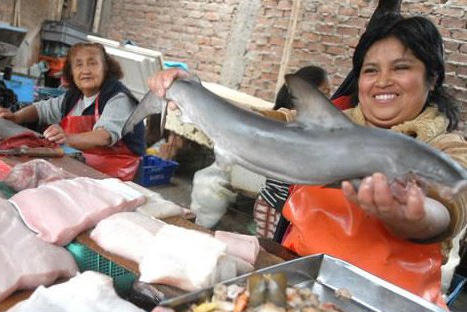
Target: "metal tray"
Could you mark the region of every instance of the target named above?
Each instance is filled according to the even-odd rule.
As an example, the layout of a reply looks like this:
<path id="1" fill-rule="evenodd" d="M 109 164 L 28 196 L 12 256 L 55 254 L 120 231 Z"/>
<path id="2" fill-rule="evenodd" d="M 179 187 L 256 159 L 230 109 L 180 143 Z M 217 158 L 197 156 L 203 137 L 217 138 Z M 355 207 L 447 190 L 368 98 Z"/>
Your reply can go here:
<path id="1" fill-rule="evenodd" d="M 321 302 L 331 302 L 346 312 L 368 311 L 381 312 L 407 312 L 444 311 L 443 309 L 407 291 L 362 270 L 348 263 L 326 255 L 314 255 L 296 259 L 256 271 L 262 273 L 285 272 L 288 278 L 288 284 L 297 286 L 310 288 L 319 298 Z M 160 306 L 170 307 L 178 311 L 183 311 L 189 308 L 189 304 L 202 302 L 212 297 L 213 287 L 161 301 Z M 230 280 L 223 283 L 228 284 L 235 283 L 241 285 L 245 285 L 247 278 L 250 273 Z M 348 289 L 352 295 L 350 299 L 336 297 L 335 293 L 336 289 Z"/>

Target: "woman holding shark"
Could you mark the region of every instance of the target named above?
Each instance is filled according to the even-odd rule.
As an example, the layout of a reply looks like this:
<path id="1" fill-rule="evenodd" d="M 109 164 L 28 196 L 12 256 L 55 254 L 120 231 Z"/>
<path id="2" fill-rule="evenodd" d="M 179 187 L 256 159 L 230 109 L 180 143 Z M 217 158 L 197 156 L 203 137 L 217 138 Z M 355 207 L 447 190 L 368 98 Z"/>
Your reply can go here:
<path id="1" fill-rule="evenodd" d="M 432 185 L 423 190 L 414 179 L 393 181 L 381 173 L 376 172 L 364 179 L 356 190 L 350 182 L 343 181 L 341 190 L 322 186 L 295 185 L 292 189 L 283 211 L 284 216 L 291 223 L 284 237 L 282 244 L 300 255 L 323 253 L 337 257 L 424 298 L 443 306 L 441 287 L 441 270 L 451 239 L 464 229 L 467 221 L 465 194 L 461 194 L 450 200 L 440 197 Z M 442 39 L 437 29 L 428 19 L 420 17 L 404 18 L 396 13 L 386 16 L 363 35 L 356 48 L 353 59 L 353 70 L 358 77 L 357 87 L 352 97 L 356 106 L 346 111 L 347 116 L 358 125 L 402 133 L 424 142 L 445 153 L 463 166 L 467 167 L 467 144 L 461 136 L 451 132 L 457 125 L 459 113 L 453 100 L 447 94 L 443 86 L 444 68 Z M 173 79 L 188 76 L 184 71 L 170 70 L 154 75 L 149 82 L 150 88 L 160 96 L 164 96 Z M 368 142 L 362 139 L 357 143 L 363 151 Z M 405 163 L 403 156 L 398 162 Z M 407 154 L 407 159 L 415 156 Z M 390 168 L 380 168 L 385 172 Z"/>
<path id="2" fill-rule="evenodd" d="M 326 253 L 350 262 L 376 275 L 429 300 L 443 305 L 441 294 L 441 266 L 444 261 L 445 244 L 466 226 L 465 199 L 461 198 L 455 202 L 443 200 L 429 191 L 427 196 L 416 183 L 408 182 L 403 189 L 392 183 L 380 172 L 364 179 L 357 191 L 349 182 L 342 182 L 342 192 L 317 186 L 296 186 L 284 209 L 284 215 L 292 224 L 283 240 L 283 245 L 300 254 Z M 440 34 L 429 20 L 419 17 L 403 18 L 398 15 L 389 15 L 377 26 L 367 31 L 361 38 L 354 52 L 353 68 L 358 77 L 357 90 L 353 93 L 358 105 L 345 113 L 357 124 L 399 132 L 411 136 L 445 152 L 465 167 L 467 163 L 467 144 L 461 136 L 449 132 L 457 127 L 458 111 L 452 98 L 448 96 L 443 86 L 444 76 L 443 46 Z"/>

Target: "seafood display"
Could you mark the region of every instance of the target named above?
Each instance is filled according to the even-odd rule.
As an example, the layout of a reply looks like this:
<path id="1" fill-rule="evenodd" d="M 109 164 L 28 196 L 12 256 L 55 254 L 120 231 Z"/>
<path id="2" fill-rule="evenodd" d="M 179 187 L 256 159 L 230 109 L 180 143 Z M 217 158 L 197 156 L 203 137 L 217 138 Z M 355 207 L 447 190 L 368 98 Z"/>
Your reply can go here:
<path id="1" fill-rule="evenodd" d="M 197 305 L 195 304 L 185 311 L 194 312 L 225 311 L 268 312 L 290 312 L 294 311 L 317 312 L 344 312 L 334 304 L 329 302 L 320 302 L 317 295 L 312 292 L 308 287 L 287 286 L 287 278 L 285 273 L 263 274 L 256 273 L 249 276 L 246 288 L 235 284 L 228 285 L 222 284 L 217 284 L 213 289 L 213 295 L 210 301 Z"/>
<path id="2" fill-rule="evenodd" d="M 232 311 L 236 312 L 277 311 L 286 312 L 290 311 L 365 312 L 398 311 L 437 312 L 445 311 L 440 307 L 356 267 L 344 261 L 322 254 L 303 257 L 268 267 L 214 286 L 203 290 L 163 300 L 154 312 L 173 310 L 179 312 L 189 312 Z"/>

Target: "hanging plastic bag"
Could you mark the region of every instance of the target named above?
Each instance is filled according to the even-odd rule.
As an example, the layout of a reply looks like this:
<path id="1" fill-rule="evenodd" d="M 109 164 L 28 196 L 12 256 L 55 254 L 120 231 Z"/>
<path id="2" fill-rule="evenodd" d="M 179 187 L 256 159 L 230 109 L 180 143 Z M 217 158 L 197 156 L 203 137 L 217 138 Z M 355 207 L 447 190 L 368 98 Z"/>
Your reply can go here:
<path id="1" fill-rule="evenodd" d="M 229 189 L 230 183 L 230 179 L 228 173 L 220 169 L 215 161 L 213 164 L 196 172 L 193 181 L 193 187 L 191 195 L 191 203 L 190 208 L 196 215 L 196 219 L 195 223 L 207 228 L 212 228 L 220 220 L 227 210 L 228 206 L 234 202 L 235 202 L 237 194 Z"/>

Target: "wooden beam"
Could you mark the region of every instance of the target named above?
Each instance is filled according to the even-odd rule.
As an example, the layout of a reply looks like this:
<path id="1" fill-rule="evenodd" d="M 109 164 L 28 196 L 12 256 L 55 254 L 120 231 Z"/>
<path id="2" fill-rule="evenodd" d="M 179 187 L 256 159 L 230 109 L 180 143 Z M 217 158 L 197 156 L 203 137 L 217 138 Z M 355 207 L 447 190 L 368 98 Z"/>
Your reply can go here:
<path id="1" fill-rule="evenodd" d="M 295 35 L 298 20 L 300 12 L 301 0 L 293 0 L 292 10 L 291 12 L 287 34 L 282 56 L 279 72 L 276 85 L 275 94 L 277 94 L 284 82 L 284 76 L 286 72 L 289 62 L 291 53 L 293 46 L 293 42 Z"/>
<path id="2" fill-rule="evenodd" d="M 100 25 L 100 23 L 102 12 L 103 0 L 97 0 L 94 17 L 92 30 L 94 33 L 98 33 Z"/>

